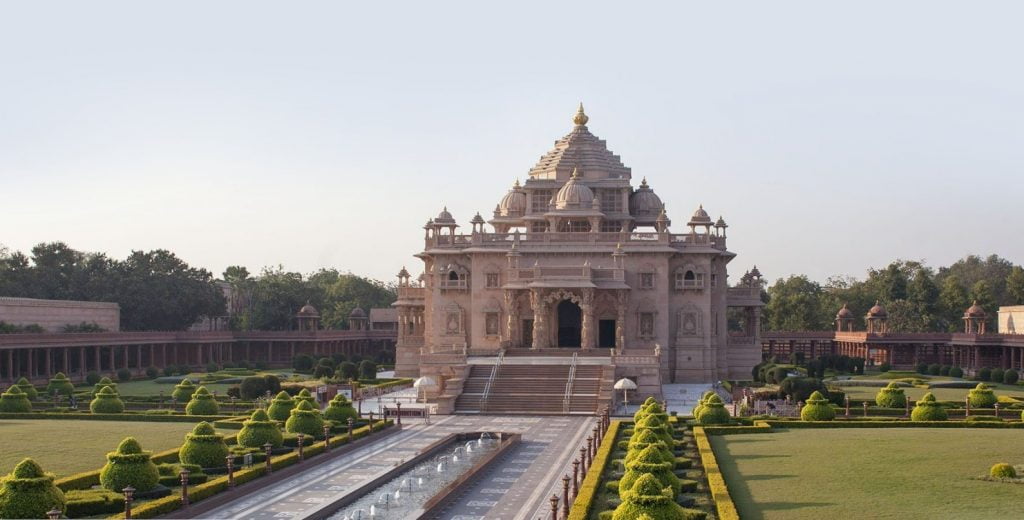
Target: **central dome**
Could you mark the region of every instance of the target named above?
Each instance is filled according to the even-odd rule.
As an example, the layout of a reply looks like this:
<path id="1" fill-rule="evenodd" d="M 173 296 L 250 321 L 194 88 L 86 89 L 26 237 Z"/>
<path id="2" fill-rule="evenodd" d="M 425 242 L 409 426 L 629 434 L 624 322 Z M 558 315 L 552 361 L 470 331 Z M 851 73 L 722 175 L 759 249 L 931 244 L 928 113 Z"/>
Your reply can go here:
<path id="1" fill-rule="evenodd" d="M 590 118 L 583 111 L 582 104 L 573 119 L 574 127 L 569 134 L 555 142 L 555 148 L 543 156 L 540 160 L 529 172 L 529 176 L 534 179 L 566 180 L 577 166 L 586 173 L 586 177 L 593 180 L 604 179 L 631 179 L 631 170 L 624 165 L 619 157 L 608 150 L 606 142 L 591 134 L 586 125 Z"/>
<path id="2" fill-rule="evenodd" d="M 574 168 L 570 179 L 558 192 L 555 198 L 555 205 L 556 209 L 591 209 L 594 201 L 594 194 L 588 187 L 579 182 L 581 177 L 578 170 Z"/>

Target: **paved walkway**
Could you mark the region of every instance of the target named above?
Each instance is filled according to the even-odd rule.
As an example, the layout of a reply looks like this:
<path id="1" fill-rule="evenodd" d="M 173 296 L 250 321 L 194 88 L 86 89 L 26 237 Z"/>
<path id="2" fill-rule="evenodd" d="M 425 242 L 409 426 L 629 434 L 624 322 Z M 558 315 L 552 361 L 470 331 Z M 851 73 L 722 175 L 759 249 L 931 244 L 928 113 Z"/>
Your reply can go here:
<path id="1" fill-rule="evenodd" d="M 423 448 L 452 433 L 476 431 L 497 431 L 522 433 L 522 444 L 503 457 L 439 518 L 456 520 L 483 519 L 523 520 L 535 518 L 547 510 L 547 499 L 556 491 L 561 494 L 561 477 L 567 470 L 571 475 L 571 460 L 597 419 L 585 417 L 435 416 L 430 424 L 408 421 L 403 431 L 311 469 L 283 482 L 265 488 L 204 514 L 199 518 L 236 519 L 303 518 L 322 505 L 343 497 L 350 491 L 390 470 L 393 466 L 411 458 Z"/>

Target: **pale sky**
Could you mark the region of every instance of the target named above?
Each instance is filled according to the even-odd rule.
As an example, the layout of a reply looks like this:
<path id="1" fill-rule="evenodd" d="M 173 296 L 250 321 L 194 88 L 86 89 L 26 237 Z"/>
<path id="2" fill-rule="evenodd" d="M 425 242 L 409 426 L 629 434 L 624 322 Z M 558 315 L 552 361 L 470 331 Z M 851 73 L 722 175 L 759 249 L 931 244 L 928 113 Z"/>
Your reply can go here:
<path id="1" fill-rule="evenodd" d="M 569 130 L 577 102 L 585 103 L 591 128 L 632 169 L 636 185 L 644 175 L 664 201 L 679 233 L 698 204 L 729 222 L 732 281 L 755 263 L 769 279 L 800 272 L 822 281 L 830 274 L 858 275 L 898 257 L 945 265 L 969 253 L 996 254 L 1024 262 L 1021 211 L 1024 189 L 1024 74 L 1022 66 L 1024 6 L 1019 2 L 700 2 L 632 3 L 490 2 L 39 2 L 4 2 L 0 12 L 0 244 L 24 252 L 37 242 L 63 240 L 76 248 L 123 258 L 133 249 L 165 248 L 219 275 L 226 265 L 277 265 L 306 273 L 327 266 L 390 281 L 403 264 L 418 273 L 423 223 L 446 205 L 465 229 L 476 210 L 487 218 L 506 190 Z"/>

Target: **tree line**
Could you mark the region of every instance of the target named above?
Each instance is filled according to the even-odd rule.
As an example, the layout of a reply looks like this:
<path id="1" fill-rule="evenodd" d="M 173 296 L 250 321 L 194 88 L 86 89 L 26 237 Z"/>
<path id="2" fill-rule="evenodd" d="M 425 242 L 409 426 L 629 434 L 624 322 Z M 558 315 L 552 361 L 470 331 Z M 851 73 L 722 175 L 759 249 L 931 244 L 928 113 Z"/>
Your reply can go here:
<path id="1" fill-rule="evenodd" d="M 856 328 L 863 331 L 864 324 L 862 318 L 877 301 L 883 305 L 888 313 L 888 328 L 894 332 L 961 332 L 963 312 L 975 301 L 988 313 L 988 330 L 995 332 L 996 312 L 999 306 L 1024 304 L 1024 268 L 996 255 L 985 257 L 970 255 L 948 266 L 935 269 L 920 261 L 897 260 L 880 269 L 869 268 L 866 279 L 860 280 L 850 277 L 831 277 L 824 284 L 811 280 L 806 275 L 793 275 L 776 281 L 761 294 L 766 303 L 763 322 L 767 331 L 833 330 L 836 313 L 845 303 L 857 318 Z"/>
<path id="2" fill-rule="evenodd" d="M 134 251 L 123 260 L 110 258 L 106 254 L 77 251 L 63 242 L 39 243 L 27 254 L 0 246 L 0 296 L 63 300 L 98 301 L 119 303 L 121 311 L 121 329 L 126 331 L 185 330 L 202 319 L 231 315 L 230 327 L 237 330 L 288 330 L 295 326 L 294 316 L 306 302 L 316 305 L 322 316 L 321 327 L 326 328 L 347 328 L 348 314 L 355 308 L 388 307 L 395 299 L 395 286 L 332 269 L 322 269 L 308 276 L 286 271 L 281 267 L 264 269 L 259 276 L 251 276 L 245 267 L 233 266 L 226 269 L 220 281 L 207 269 L 192 267 L 168 250 Z"/>

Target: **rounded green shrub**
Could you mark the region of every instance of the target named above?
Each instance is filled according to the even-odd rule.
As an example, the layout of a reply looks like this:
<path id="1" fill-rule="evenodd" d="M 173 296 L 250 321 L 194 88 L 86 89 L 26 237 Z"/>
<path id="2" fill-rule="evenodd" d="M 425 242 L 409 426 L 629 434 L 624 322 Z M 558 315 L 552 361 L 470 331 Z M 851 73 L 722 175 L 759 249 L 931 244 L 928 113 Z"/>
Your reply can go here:
<path id="1" fill-rule="evenodd" d="M 670 461 L 674 460 L 674 455 L 671 449 L 655 432 L 649 429 L 641 429 L 630 438 L 627 445 L 627 453 L 623 462 L 630 462 L 645 448 L 653 446 L 659 453 L 663 460 Z"/>
<path id="2" fill-rule="evenodd" d="M 315 408 L 317 408 L 317 403 L 315 398 L 310 392 L 307 388 L 302 388 L 297 395 L 293 398 L 296 405 L 302 401 L 308 401 Z"/>
<path id="3" fill-rule="evenodd" d="M 193 394 L 196 390 L 196 388 L 190 379 L 184 378 L 177 386 L 176 384 L 171 395 L 177 403 L 185 403 L 189 402 Z"/>
<path id="4" fill-rule="evenodd" d="M 879 391 L 876 396 L 875 401 L 878 406 L 886 408 L 902 408 L 906 406 L 906 397 L 903 389 L 899 386 L 897 382 L 893 381 Z"/>
<path id="5" fill-rule="evenodd" d="M 1005 463 L 997 463 L 990 468 L 990 476 L 994 478 L 1017 478 L 1017 474 L 1015 469 L 1012 465 Z"/>
<path id="6" fill-rule="evenodd" d="M 969 403 L 972 408 L 991 408 L 998 400 L 992 389 L 983 383 L 979 383 L 975 388 L 969 391 L 968 395 Z"/>
<path id="7" fill-rule="evenodd" d="M 100 482 L 103 488 L 119 492 L 128 486 L 135 488 L 139 493 L 151 490 L 158 484 L 159 478 L 157 467 L 151 460 L 151 452 L 143 451 L 137 440 L 132 437 L 128 437 L 121 441 L 116 451 L 107 454 L 107 463 L 102 469 L 100 475 Z"/>
<path id="8" fill-rule="evenodd" d="M 205 468 L 221 467 L 225 465 L 229 449 L 225 443 L 223 435 L 217 434 L 213 426 L 206 422 L 200 422 L 194 427 L 193 431 L 187 434 L 185 442 L 179 450 L 179 460 L 185 464 L 193 464 Z"/>
<path id="9" fill-rule="evenodd" d="M 74 392 L 74 385 L 63 372 L 57 372 L 54 376 L 48 383 L 46 391 L 48 395 L 58 394 L 68 396 L 72 395 Z"/>
<path id="10" fill-rule="evenodd" d="M 97 394 L 105 387 L 110 387 L 117 394 L 117 383 L 114 382 L 108 377 L 103 376 L 98 382 L 94 384 L 93 397 Z"/>
<path id="11" fill-rule="evenodd" d="M 295 408 L 291 410 L 290 415 L 285 424 L 286 431 L 290 433 L 301 433 L 313 437 L 323 436 L 323 430 L 324 422 L 319 411 L 311 405 L 309 401 L 304 400 L 299 402 Z"/>
<path id="12" fill-rule="evenodd" d="M 34 385 L 28 381 L 25 377 L 21 377 L 17 382 L 16 385 L 26 396 L 29 400 L 33 401 L 38 398 L 38 392 Z"/>
<path id="13" fill-rule="evenodd" d="M 88 385 L 96 385 L 101 379 L 99 373 L 95 371 L 91 371 L 86 374 L 85 380 Z"/>
<path id="14" fill-rule="evenodd" d="M 240 445 L 251 448 L 262 448 L 266 443 L 270 443 L 275 447 L 280 447 L 283 443 L 283 435 L 277 425 L 277 423 L 270 419 L 266 412 L 262 410 L 256 410 L 248 420 L 244 421 L 242 428 L 237 436 L 237 441 Z"/>
<path id="15" fill-rule="evenodd" d="M 219 405 L 214 397 L 203 385 L 196 389 L 186 407 L 186 415 L 216 415 L 219 411 Z"/>
<path id="16" fill-rule="evenodd" d="M 119 381 L 124 382 L 130 381 L 132 377 L 132 372 L 127 368 L 120 368 L 116 373 Z"/>
<path id="17" fill-rule="evenodd" d="M 329 403 L 323 414 L 325 419 L 341 424 L 345 424 L 350 417 L 355 421 L 358 417 L 358 413 L 344 394 L 338 393 Z"/>
<path id="18" fill-rule="evenodd" d="M 674 444 L 672 435 L 667 424 L 656 416 L 647 416 L 640 420 L 634 427 L 634 436 L 645 430 L 650 430 L 661 440 L 670 447 Z"/>
<path id="19" fill-rule="evenodd" d="M 27 413 L 32 411 L 32 404 L 28 397 L 21 389 L 18 385 L 14 385 L 0 395 L 0 412 L 9 413 Z"/>
<path id="20" fill-rule="evenodd" d="M 701 411 L 700 415 L 696 417 L 697 422 L 702 425 L 719 424 L 726 424 L 730 422 L 730 415 L 719 395 L 715 394 L 708 397 Z"/>
<path id="21" fill-rule="evenodd" d="M 990 381 L 991 377 L 991 369 L 987 367 L 982 367 L 984 368 L 979 369 L 975 376 L 975 381 Z"/>
<path id="22" fill-rule="evenodd" d="M 703 393 L 699 399 L 697 405 L 692 409 L 691 413 L 694 418 L 696 418 L 702 410 L 706 401 L 711 395 L 715 394 L 715 392 L 708 390 Z"/>
<path id="23" fill-rule="evenodd" d="M 949 374 L 951 377 L 958 378 L 962 378 L 964 374 L 962 368 L 958 367 L 952 367 L 950 370 Z"/>
<path id="24" fill-rule="evenodd" d="M 54 485 L 54 476 L 43 472 L 42 468 L 32 459 L 26 458 L 16 465 L 12 472 L 3 479 L 0 488 L 0 518 L 16 519 L 21 518 L 48 518 L 47 512 L 53 509 L 65 511 L 65 498 L 63 492 Z"/>
<path id="25" fill-rule="evenodd" d="M 1015 369 L 1011 369 L 1004 372 L 1003 382 L 1004 384 L 1013 385 L 1017 383 L 1019 379 L 1019 374 Z"/>
<path id="26" fill-rule="evenodd" d="M 1005 375 L 1005 371 L 1000 368 L 996 368 L 991 371 L 989 382 L 998 383 L 1002 383 Z"/>
<path id="27" fill-rule="evenodd" d="M 911 415 L 911 420 L 916 422 L 931 421 L 943 421 L 947 420 L 948 416 L 946 409 L 937 402 L 933 394 L 930 392 L 924 395 L 921 399 L 917 401 Z"/>
<path id="28" fill-rule="evenodd" d="M 829 402 L 819 391 L 814 391 L 807 400 L 805 405 L 801 410 L 801 419 L 804 421 L 832 421 L 835 417 L 835 411 Z"/>
<path id="29" fill-rule="evenodd" d="M 620 492 L 623 502 L 613 511 L 612 520 L 639 520 L 644 517 L 654 520 L 673 520 L 699 518 L 701 517 L 689 515 L 687 510 L 678 505 L 665 491 L 659 480 L 651 474 L 641 474 L 627 491 L 623 491 L 624 482 L 620 481 Z"/>
<path id="30" fill-rule="evenodd" d="M 657 478 L 662 488 L 671 486 L 674 496 L 679 493 L 681 482 L 674 472 L 674 458 L 665 460 L 656 446 L 648 446 L 635 455 L 633 459 L 626 463 L 626 472 L 620 480 L 620 498 L 626 498 L 622 495 L 629 491 L 640 475 L 649 474 Z"/>
<path id="31" fill-rule="evenodd" d="M 107 386 L 97 393 L 90 403 L 90 411 L 96 414 L 123 413 L 125 407 L 123 402 L 115 391 L 111 387 Z"/>
<path id="32" fill-rule="evenodd" d="M 284 391 L 280 391 L 271 401 L 271 403 L 267 411 L 268 416 L 272 419 L 278 421 L 286 421 L 290 416 L 291 410 L 296 406 L 295 402 L 289 394 Z"/>

